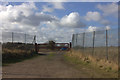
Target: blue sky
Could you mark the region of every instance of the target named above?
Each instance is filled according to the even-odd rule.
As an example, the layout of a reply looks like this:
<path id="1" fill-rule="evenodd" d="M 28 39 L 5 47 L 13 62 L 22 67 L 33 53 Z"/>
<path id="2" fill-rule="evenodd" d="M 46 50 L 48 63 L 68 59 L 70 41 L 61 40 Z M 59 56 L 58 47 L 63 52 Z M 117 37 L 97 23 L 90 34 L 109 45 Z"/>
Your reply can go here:
<path id="1" fill-rule="evenodd" d="M 97 8 L 97 6 L 98 4 L 105 5 L 111 4 L 113 2 L 64 2 L 63 5 L 65 9 L 57 9 L 55 10 L 51 13 L 45 12 L 48 14 L 49 14 L 59 17 L 57 18 L 61 18 L 65 16 L 66 15 L 68 15 L 73 12 L 77 12 L 81 15 L 79 16 L 85 16 L 87 12 L 92 11 L 92 12 L 96 11 L 100 13 L 101 14 L 103 14 L 102 11 Z M 35 4 L 38 9 L 37 11 L 40 12 L 42 11 L 42 7 L 43 5 L 47 5 L 49 3 L 45 2 L 35 2 Z M 94 26 L 103 26 L 104 28 L 104 25 L 102 25 L 97 22 L 92 22 L 94 21 L 87 22 L 83 20 L 85 24 L 86 22 L 87 26 L 90 26 L 92 24 Z M 116 18 L 112 15 L 108 16 L 107 16 L 104 18 L 112 22 L 117 22 L 118 20 L 118 18 Z M 8 4 L 15 5 L 20 5 L 23 3 L 21 2 L 11 2 Z M 113 28 L 117 28 L 117 23 L 116 25 L 112 25 L 111 27 Z"/>
<path id="2" fill-rule="evenodd" d="M 118 27 L 117 22 L 118 22 L 117 13 L 118 10 L 117 3 L 107 2 L 62 2 L 58 3 L 50 2 L 36 2 L 32 3 L 16 2 L 9 2 L 9 3 L 1 5 L 1 7 L 0 8 L 5 10 L 0 11 L 1 17 L 3 16 L 6 16 L 1 20 L 6 20 L 6 22 L 3 21 L 2 29 L 5 30 L 12 31 L 23 32 L 31 34 L 31 33 L 42 37 L 37 41 L 41 41 L 43 42 L 54 38 L 56 41 L 61 42 L 65 41 L 66 42 L 71 41 L 72 34 L 75 33 L 81 33 L 84 31 L 89 32 L 95 30 L 104 30 L 107 28 L 109 29 L 116 28 Z M 5 25 L 8 25 L 10 22 L 9 27 Z M 41 34 L 39 35 L 36 34 Z M 4 12 L 4 15 L 3 14 Z"/>

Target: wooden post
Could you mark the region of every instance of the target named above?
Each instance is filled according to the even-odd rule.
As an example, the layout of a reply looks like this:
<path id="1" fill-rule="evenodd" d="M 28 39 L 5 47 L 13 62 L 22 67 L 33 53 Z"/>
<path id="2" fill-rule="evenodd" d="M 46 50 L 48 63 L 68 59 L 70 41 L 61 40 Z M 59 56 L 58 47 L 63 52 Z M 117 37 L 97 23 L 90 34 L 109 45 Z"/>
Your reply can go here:
<path id="1" fill-rule="evenodd" d="M 108 61 L 108 30 L 106 30 L 106 58 Z"/>

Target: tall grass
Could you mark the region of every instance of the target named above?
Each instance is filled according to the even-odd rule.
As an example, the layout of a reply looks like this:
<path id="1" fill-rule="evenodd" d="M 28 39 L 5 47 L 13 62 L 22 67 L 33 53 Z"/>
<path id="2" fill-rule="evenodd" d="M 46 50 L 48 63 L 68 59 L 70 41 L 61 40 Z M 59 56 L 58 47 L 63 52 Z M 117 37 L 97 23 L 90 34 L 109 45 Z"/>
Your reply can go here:
<path id="1" fill-rule="evenodd" d="M 99 69 L 103 69 L 107 71 L 113 71 L 117 72 L 118 70 L 118 48 L 112 47 L 110 47 L 109 50 L 109 55 L 108 53 L 109 57 L 107 61 L 106 56 L 106 52 L 105 48 L 95 48 L 94 55 L 92 52 L 92 48 L 88 48 L 83 50 L 84 49 L 76 49 L 78 50 L 73 49 L 66 54 L 71 57 L 77 58 L 87 63 L 90 63 L 95 66 L 101 68 Z"/>
<path id="2" fill-rule="evenodd" d="M 13 43 L 5 43 L 7 44 L 3 44 L 2 47 L 2 60 L 3 64 L 10 63 L 18 62 L 23 60 L 29 58 L 33 57 L 35 53 L 34 52 L 34 45 L 30 44 L 24 44 L 20 43 L 22 44 L 15 43 L 11 44 Z"/>

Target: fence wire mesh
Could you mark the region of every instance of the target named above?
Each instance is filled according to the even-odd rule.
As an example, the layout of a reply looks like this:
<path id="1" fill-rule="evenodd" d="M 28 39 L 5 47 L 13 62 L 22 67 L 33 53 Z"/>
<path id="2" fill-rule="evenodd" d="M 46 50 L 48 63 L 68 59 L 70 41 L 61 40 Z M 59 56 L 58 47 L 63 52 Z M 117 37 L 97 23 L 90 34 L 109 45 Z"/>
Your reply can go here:
<path id="1" fill-rule="evenodd" d="M 2 80 L 2 44 L 0 42 L 0 77 Z M 1 36 L 2 36 L 2 32 L 0 32 L 0 37 L 0 41 L 2 41 L 2 37 Z"/>
<path id="2" fill-rule="evenodd" d="M 34 35 L 24 34 L 26 33 L 22 33 L 8 32 L 2 32 L 2 42 L 5 43 L 9 42 L 14 43 L 32 43 L 34 39 Z"/>
<path id="3" fill-rule="evenodd" d="M 13 62 L 10 60 L 20 60 L 24 59 L 28 57 L 32 57 L 34 55 L 35 51 L 34 41 L 35 39 L 34 40 L 35 36 L 33 35 L 31 35 L 23 33 L 8 32 L 2 32 L 2 36 L 1 34 L 2 38 L 2 42 L 1 40 L 2 47 L 1 45 L 2 49 L 1 52 L 2 50 L 2 61 L 1 62 L 5 63 L 9 63 L 10 61 Z"/>
<path id="4" fill-rule="evenodd" d="M 72 38 L 72 46 L 74 49 L 78 49 L 82 54 L 86 56 L 90 55 L 96 57 L 98 59 L 103 59 L 116 62 L 117 64 L 118 62 L 118 29 L 113 29 L 109 30 L 104 30 L 98 31 L 88 32 L 84 33 L 74 34 Z"/>

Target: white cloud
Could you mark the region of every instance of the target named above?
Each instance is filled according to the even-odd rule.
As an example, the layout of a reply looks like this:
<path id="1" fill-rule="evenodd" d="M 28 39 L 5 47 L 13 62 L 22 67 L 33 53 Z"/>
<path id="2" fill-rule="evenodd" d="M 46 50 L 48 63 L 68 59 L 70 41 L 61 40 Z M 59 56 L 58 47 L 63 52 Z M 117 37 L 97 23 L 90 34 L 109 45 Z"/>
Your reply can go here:
<path id="1" fill-rule="evenodd" d="M 113 23 L 107 20 L 103 19 L 102 20 L 101 18 L 100 23 L 106 26 L 110 25 L 114 24 Z"/>
<path id="2" fill-rule="evenodd" d="M 57 19 L 56 17 L 51 15 L 45 14 L 41 12 L 35 12 L 36 9 L 37 11 L 37 9 L 34 3 L 24 3 L 20 5 L 11 6 L 13 5 L 3 6 L 5 5 L 0 5 L 0 18 L 1 24 L 0 24 L 2 28 L 3 29 L 20 30 L 18 31 L 24 30 L 28 30 L 26 31 L 30 32 L 29 30 L 36 29 L 33 27 L 37 27 L 40 26 L 41 21 L 42 22 L 52 21 Z"/>
<path id="3" fill-rule="evenodd" d="M 106 16 L 113 16 L 117 17 L 118 13 L 118 7 L 117 3 L 112 3 L 105 5 L 100 5 L 102 4 L 97 5 L 97 8 L 101 10 L 102 12 L 103 10 L 103 15 Z"/>
<path id="4" fill-rule="evenodd" d="M 61 2 L 51 2 L 51 3 L 54 7 L 56 9 L 64 9 L 63 3 Z"/>
<path id="5" fill-rule="evenodd" d="M 93 26 L 89 26 L 86 30 L 86 32 L 90 32 L 102 30 L 103 31 L 107 29 L 108 30 L 112 29 L 111 28 L 110 26 L 101 27 Z"/>
<path id="6" fill-rule="evenodd" d="M 98 12 L 91 12 L 91 11 L 87 13 L 85 17 L 85 19 L 88 21 L 92 21 L 90 20 L 94 21 L 98 21 L 101 20 L 102 17 L 100 13 Z"/>
<path id="7" fill-rule="evenodd" d="M 72 34 L 75 33 L 76 30 L 72 28 L 64 28 L 66 27 L 61 28 L 57 28 L 53 26 L 50 27 L 50 25 L 45 26 L 47 27 L 41 27 L 39 33 L 40 31 L 39 35 L 40 33 L 39 38 L 40 38 L 38 42 L 45 41 L 43 42 L 47 42 L 49 40 L 55 40 L 57 42 L 70 42 L 72 37 Z"/>
<path id="8" fill-rule="evenodd" d="M 63 2 L 50 2 L 46 5 L 43 5 L 43 10 L 41 11 L 46 12 L 52 12 L 56 9 L 65 9 L 63 5 Z"/>
<path id="9" fill-rule="evenodd" d="M 53 26 L 66 27 L 71 28 L 69 27 L 74 28 L 81 28 L 86 26 L 81 20 L 79 13 L 75 12 L 74 12 L 70 13 L 70 14 L 65 16 L 61 19 L 57 21 L 54 21 L 47 24 L 49 24 Z"/>
<path id="10" fill-rule="evenodd" d="M 41 27 L 39 33 L 40 31 L 41 40 L 40 38 L 41 42 L 43 39 L 46 43 L 48 41 L 46 40 L 51 40 L 51 39 L 56 41 L 59 42 L 70 42 L 72 37 L 72 34 L 75 33 L 79 32 L 83 32 L 83 29 L 82 31 L 81 27 L 85 27 L 85 24 L 82 23 L 80 17 L 80 16 L 77 12 L 74 12 L 70 13 L 71 14 L 65 16 L 60 19 L 56 20 L 57 21 L 48 22 L 44 23 L 46 24 L 46 27 L 42 26 L 44 27 Z M 41 37 L 45 36 L 44 37 L 44 38 Z"/>
<path id="11" fill-rule="evenodd" d="M 41 13 L 33 13 L 35 12 L 31 9 L 35 9 L 31 7 L 32 8 L 28 7 L 31 5 L 28 6 L 27 4 L 23 4 L 19 6 L 12 6 L 10 5 L 6 7 L 6 10 L 0 12 L 0 17 L 2 20 L 6 20 L 6 21 L 19 23 L 24 24 L 36 26 L 39 26 L 40 22 L 49 21 L 55 20 L 55 17 L 53 16 Z"/>
<path id="12" fill-rule="evenodd" d="M 43 7 L 43 12 L 53 12 L 54 10 L 54 9 L 45 5 Z"/>
<path id="13" fill-rule="evenodd" d="M 112 28 L 110 26 L 106 26 L 106 30 L 110 30 Z"/>
<path id="14" fill-rule="evenodd" d="M 38 42 L 44 42 L 50 39 L 53 39 L 57 41 L 58 42 L 67 42 L 71 41 L 72 34 L 76 31 L 78 30 L 81 31 L 77 28 L 77 29 L 74 28 L 79 27 L 80 28 L 85 26 L 84 22 L 83 24 L 80 17 L 80 16 L 77 12 L 73 12 L 68 15 L 65 16 L 60 19 L 57 18 L 57 17 L 41 12 L 36 11 L 38 10 L 34 3 L 23 3 L 20 5 L 0 5 L 0 24 L 2 31 L 15 32 L 21 32 L 29 34 L 35 35 L 39 36 L 37 38 Z M 9 37 L 11 38 L 11 33 Z M 5 39 L 8 40 L 12 40 L 10 39 Z M 73 28 L 71 28 L 72 26 Z M 19 38 L 18 36 L 17 38 Z M 20 39 L 21 41 L 21 38 Z"/>
<path id="15" fill-rule="evenodd" d="M 84 17 L 86 21 L 94 21 L 104 25 L 105 26 L 107 26 L 113 24 L 113 23 L 105 19 L 104 18 L 99 12 L 93 12 L 89 11 L 89 13 L 88 11 L 85 17 Z"/>
<path id="16" fill-rule="evenodd" d="M 5 6 L 8 5 L 8 2 L 0 2 L 0 6 L 1 5 Z"/>
<path id="17" fill-rule="evenodd" d="M 89 26 L 87 30 L 85 31 L 90 32 L 92 32 L 97 30 L 98 28 L 94 26 Z"/>

